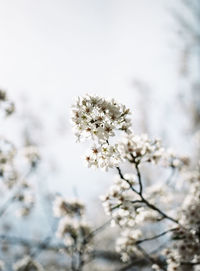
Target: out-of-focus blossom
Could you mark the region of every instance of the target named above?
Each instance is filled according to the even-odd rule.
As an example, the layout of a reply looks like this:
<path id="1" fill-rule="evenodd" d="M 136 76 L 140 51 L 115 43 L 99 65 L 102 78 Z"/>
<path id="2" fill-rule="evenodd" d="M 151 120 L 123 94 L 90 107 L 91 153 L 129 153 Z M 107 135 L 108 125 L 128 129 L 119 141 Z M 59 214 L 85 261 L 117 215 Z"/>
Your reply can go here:
<path id="1" fill-rule="evenodd" d="M 53 210 L 55 217 L 62 217 L 67 215 L 70 216 L 80 216 L 84 213 L 85 207 L 83 203 L 79 200 L 78 199 L 68 200 L 65 199 L 61 196 L 57 196 L 54 202 L 53 206 Z"/>
<path id="2" fill-rule="evenodd" d="M 0 91 L 0 113 L 2 113 L 7 116 L 11 115 L 15 110 L 15 106 L 13 102 L 10 101 L 7 97 L 7 95 L 5 91 L 1 90 Z"/>
<path id="3" fill-rule="evenodd" d="M 13 265 L 13 269 L 16 271 L 25 271 L 29 270 L 34 271 L 44 271 L 43 267 L 33 259 L 29 256 L 25 256 L 25 257 L 19 260 Z"/>
<path id="4" fill-rule="evenodd" d="M 146 134 L 138 135 L 133 134 L 129 134 L 121 140 L 120 144 L 120 148 L 121 154 L 125 159 L 134 163 L 139 163 L 142 161 L 156 163 L 161 159 L 164 150 L 162 146 L 161 145 L 160 140 L 156 139 L 157 140 L 150 140 Z"/>
<path id="5" fill-rule="evenodd" d="M 120 253 L 123 261 L 125 262 L 131 259 L 134 255 L 138 254 L 138 250 L 136 246 L 137 241 L 138 241 L 142 234 L 140 230 L 125 229 L 125 230 L 121 232 L 121 236 L 117 239 L 116 247 L 116 251 Z"/>

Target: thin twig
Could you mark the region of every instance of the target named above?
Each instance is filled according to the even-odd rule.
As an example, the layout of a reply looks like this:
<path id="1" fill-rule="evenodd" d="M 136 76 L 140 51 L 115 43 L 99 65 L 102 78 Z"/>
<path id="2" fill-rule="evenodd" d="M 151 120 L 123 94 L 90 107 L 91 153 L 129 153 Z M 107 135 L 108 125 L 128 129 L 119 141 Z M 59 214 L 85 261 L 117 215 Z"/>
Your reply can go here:
<path id="1" fill-rule="evenodd" d="M 156 264 L 162 269 L 165 271 L 166 271 L 166 268 L 159 263 L 158 260 L 157 260 L 152 257 L 139 245 L 137 245 L 138 250 L 142 253 L 144 257 L 148 259 L 148 261 L 152 263 L 152 264 Z"/>
<path id="2" fill-rule="evenodd" d="M 170 232 L 174 231 L 178 228 L 174 228 L 167 230 L 159 234 L 148 238 L 142 239 L 137 241 L 137 244 L 140 244 L 144 242 L 154 240 L 163 236 Z"/>
<path id="3" fill-rule="evenodd" d="M 139 167 L 138 163 L 135 163 L 135 166 L 138 178 L 140 190 L 139 193 L 140 196 L 142 196 L 143 192 L 143 186 L 141 178 L 141 173 L 140 175 Z"/>
<path id="4" fill-rule="evenodd" d="M 50 250 L 58 251 L 60 249 L 67 249 L 70 247 L 67 247 L 64 245 L 63 244 L 51 245 L 44 240 L 45 241 L 40 242 L 33 239 L 21 238 L 21 237 L 5 235 L 0 235 L 0 239 L 1 241 L 5 241 L 13 245 L 19 245 L 26 246 L 30 248 L 34 247 L 35 248 Z"/>
<path id="5" fill-rule="evenodd" d="M 141 185 L 140 188 L 140 192 L 137 191 L 132 185 L 129 180 L 126 179 L 123 175 L 120 168 L 118 166 L 117 168 L 118 172 L 121 178 L 122 179 L 126 181 L 129 185 L 131 190 L 136 193 L 136 194 L 140 196 L 142 202 L 144 203 L 150 208 L 156 211 L 160 214 L 162 215 L 162 217 L 172 221 L 173 222 L 179 225 L 180 226 L 181 226 L 179 222 L 175 219 L 166 214 L 157 207 L 149 202 L 149 201 L 145 199 L 141 192 L 142 190 Z M 139 183 L 139 184 L 141 183 L 142 185 L 141 177 L 140 173 L 138 177 Z M 139 167 L 138 170 L 139 172 Z"/>
<path id="6" fill-rule="evenodd" d="M 187 265 L 191 266 L 200 265 L 200 262 L 181 262 L 181 265 Z"/>

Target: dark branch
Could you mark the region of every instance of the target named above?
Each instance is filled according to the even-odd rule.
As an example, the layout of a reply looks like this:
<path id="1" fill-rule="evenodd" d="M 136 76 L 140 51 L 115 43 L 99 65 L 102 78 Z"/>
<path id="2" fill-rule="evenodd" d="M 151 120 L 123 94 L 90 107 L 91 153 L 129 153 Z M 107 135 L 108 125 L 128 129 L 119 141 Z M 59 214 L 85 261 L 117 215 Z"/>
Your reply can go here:
<path id="1" fill-rule="evenodd" d="M 167 234 L 168 233 L 169 233 L 176 230 L 178 228 L 173 228 L 168 230 L 167 230 L 159 234 L 152 237 L 147 238 L 143 239 L 137 241 L 137 244 L 140 244 L 144 242 L 154 240 L 159 238 Z"/>
<path id="2" fill-rule="evenodd" d="M 130 189 L 138 195 L 140 196 L 142 202 L 144 203 L 150 208 L 156 211 L 160 214 L 162 215 L 162 217 L 167 219 L 177 224 L 182 227 L 178 221 L 178 220 L 175 219 L 169 216 L 159 209 L 159 208 L 152 204 L 144 198 L 144 197 L 141 192 L 142 190 L 140 186 L 140 192 L 139 192 L 134 188 L 130 182 L 130 181 L 125 178 L 124 177 L 122 173 L 120 168 L 118 166 L 117 168 L 118 172 L 121 178 L 122 179 L 128 183 L 130 187 Z M 142 184 L 141 177 L 141 176 L 140 173 L 138 177 L 139 183 L 141 182 Z M 139 169 L 138 167 L 138 171 L 139 173 Z"/>

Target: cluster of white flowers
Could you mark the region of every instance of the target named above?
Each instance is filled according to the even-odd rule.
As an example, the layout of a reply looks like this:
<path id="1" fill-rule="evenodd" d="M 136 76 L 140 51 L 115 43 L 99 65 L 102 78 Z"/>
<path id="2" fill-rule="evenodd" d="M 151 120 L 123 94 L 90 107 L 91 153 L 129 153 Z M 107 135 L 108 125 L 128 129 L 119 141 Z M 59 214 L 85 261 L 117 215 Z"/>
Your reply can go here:
<path id="1" fill-rule="evenodd" d="M 117 144 L 113 145 L 109 145 L 108 143 L 104 143 L 104 144 L 97 146 L 98 145 L 93 145 L 92 149 L 88 152 L 85 158 L 86 163 L 88 167 L 104 168 L 106 170 L 109 168 L 111 168 L 118 165 L 120 161 L 122 161 L 120 152 L 119 152 Z"/>
<path id="2" fill-rule="evenodd" d="M 136 163 L 140 163 L 141 161 L 146 162 L 150 162 L 157 163 L 162 156 L 163 155 L 164 149 L 162 148 L 160 140 L 157 139 L 153 141 L 149 139 L 147 135 L 145 134 L 140 135 L 130 134 L 123 138 L 123 139 L 120 144 L 120 148 L 123 158 L 129 161 Z"/>
<path id="3" fill-rule="evenodd" d="M 200 230 L 200 171 L 198 170 L 190 173 L 190 179 L 191 183 L 189 191 L 183 203 L 183 206 L 180 212 L 180 216 L 179 220 L 183 228 L 182 227 L 173 232 L 173 238 L 174 242 L 172 248 L 168 249 L 166 253 L 167 255 L 168 271 L 173 271 L 175 270 L 182 271 L 183 262 L 195 263 L 200 261 L 200 234 L 199 236 Z"/>
<path id="4" fill-rule="evenodd" d="M 57 196 L 54 202 L 53 209 L 53 210 L 55 217 L 63 217 L 68 215 L 70 216 L 74 216 L 76 213 L 77 217 L 79 215 L 83 215 L 85 211 L 85 207 L 83 203 L 78 200 L 75 199 L 71 200 L 66 200 L 61 196 Z"/>
<path id="5" fill-rule="evenodd" d="M 12 142 L 9 141 L 3 137 L 0 137 L 0 179 L 2 179 L 5 186 L 10 189 L 11 188 L 20 180 L 23 178 L 24 172 L 22 172 L 28 169 L 26 167 L 26 169 L 22 167 L 21 166 L 23 160 L 29 161 L 28 162 L 27 167 L 35 168 L 38 163 L 40 159 L 40 156 L 37 147 L 31 145 L 16 149 Z"/>
<path id="6" fill-rule="evenodd" d="M 130 127 L 131 125 L 129 117 L 128 119 L 129 111 L 124 105 L 118 103 L 113 99 L 110 101 L 100 97 L 87 95 L 84 97 L 78 97 L 77 101 L 73 107 L 72 114 L 73 112 L 72 120 L 74 124 L 75 134 L 78 140 L 82 138 L 90 138 L 95 139 L 101 143 L 107 141 L 110 137 L 115 135 L 115 130 L 122 130 L 126 132 L 130 132 Z"/>
<path id="7" fill-rule="evenodd" d="M 22 217 L 28 216 L 32 210 L 35 204 L 35 194 L 33 191 L 33 187 L 28 182 L 24 181 L 23 181 L 20 186 L 19 192 L 15 195 L 15 201 L 19 203 L 21 207 L 17 208 L 16 215 Z"/>
<path id="8" fill-rule="evenodd" d="M 130 185 L 136 185 L 136 176 L 133 174 L 125 174 L 124 177 L 130 183 L 128 183 L 119 177 L 117 177 L 114 183 L 110 188 L 108 193 L 105 195 L 100 197 L 103 203 L 106 214 L 111 215 L 113 220 L 111 222 L 113 226 L 117 224 L 120 226 L 132 227 L 143 222 L 148 221 L 155 221 L 159 218 L 157 212 L 151 210 L 144 207 L 144 203 L 140 202 L 140 197 L 134 193 L 130 189 Z"/>
<path id="9" fill-rule="evenodd" d="M 142 235 L 142 231 L 133 229 L 127 228 L 121 232 L 121 236 L 117 239 L 116 247 L 116 251 L 120 253 L 122 261 L 127 262 L 125 261 L 131 260 L 129 259 L 139 253 L 136 245 L 138 240 Z"/>
<path id="10" fill-rule="evenodd" d="M 180 170 L 184 169 L 188 167 L 190 163 L 190 161 L 189 157 L 185 156 L 181 156 L 174 153 L 171 149 L 167 149 L 164 153 L 163 155 L 163 159 L 162 161 L 164 166 L 167 167 L 176 168 Z"/>
<path id="11" fill-rule="evenodd" d="M 137 247 L 135 245 L 142 233 L 138 228 L 143 224 L 148 221 L 157 221 L 159 217 L 157 212 L 147 209 L 144 205 L 140 200 L 139 196 L 134 193 L 130 189 L 130 185 L 136 185 L 136 176 L 132 174 L 125 174 L 124 177 L 128 182 L 125 181 L 119 177 L 117 177 L 114 183 L 110 188 L 108 193 L 104 196 L 100 196 L 106 213 L 112 217 L 111 226 L 119 225 L 122 230 L 121 235 L 117 241 L 116 246 L 116 250 L 121 253 L 123 262 L 124 261 L 128 260 L 133 256 L 133 252 L 137 251 Z"/>
<path id="12" fill-rule="evenodd" d="M 2 178 L 4 183 L 8 188 L 12 187 L 15 183 L 18 176 L 18 174 L 15 168 L 14 163 L 14 159 L 16 155 L 16 149 L 12 143 L 6 139 L 2 137 L 0 137 L 0 178 Z"/>
<path id="13" fill-rule="evenodd" d="M 11 142 L 7 140 L 3 137 L 0 137 L 0 163 L 2 164 L 7 163 L 11 160 L 12 160 L 15 155 L 16 151 L 15 147 L 14 146 Z"/>
<path id="14" fill-rule="evenodd" d="M 2 113 L 7 116 L 11 115 L 15 110 L 15 108 L 14 103 L 10 101 L 7 97 L 7 95 L 5 91 L 1 90 L 0 91 L 0 108 Z"/>
<path id="15" fill-rule="evenodd" d="M 138 135 L 133 134 L 130 128 L 131 124 L 130 120 L 127 116 L 130 114 L 129 109 L 113 100 L 110 101 L 97 96 L 86 95 L 85 97 L 78 97 L 72 111 L 72 119 L 74 131 L 79 142 L 82 139 L 93 139 L 94 144 L 86 156 L 85 160 L 88 167 L 102 168 L 106 170 L 119 165 L 122 160 L 127 160 L 132 163 L 148 162 L 155 163 L 162 161 L 163 165 L 179 169 L 184 165 L 188 164 L 188 159 L 185 157 L 177 157 L 172 151 L 163 149 L 159 139 L 150 140 L 146 134 Z M 120 130 L 124 131 L 126 135 L 118 144 L 112 144 L 110 138 L 116 135 L 116 131 Z"/>
<path id="16" fill-rule="evenodd" d="M 100 197 L 103 203 L 103 206 L 107 215 L 111 215 L 113 219 L 112 224 L 113 225 L 116 223 L 120 225 L 120 226 L 125 225 L 131 221 L 131 217 L 130 216 L 132 212 L 133 211 L 129 209 L 133 206 L 131 203 L 133 196 L 129 188 L 130 188 L 129 184 L 117 176 L 114 183 L 110 188 L 107 194 Z M 126 178 L 132 185 L 136 183 L 136 175 L 126 174 L 125 176 Z M 133 214 L 133 218 L 135 222 L 135 214 Z M 136 195 L 134 199 L 138 199 Z"/>
<path id="17" fill-rule="evenodd" d="M 122 156 L 125 160 L 127 160 L 132 163 L 150 162 L 151 163 L 155 164 L 159 163 L 165 167 L 169 167 L 181 169 L 185 166 L 188 166 L 189 162 L 189 158 L 184 156 L 179 156 L 174 153 L 171 149 L 164 149 L 159 139 L 152 140 L 145 134 L 139 135 L 131 134 L 130 134 L 125 137 L 124 137 L 119 145 L 120 152 Z"/>
<path id="18" fill-rule="evenodd" d="M 64 244 L 68 247 L 72 246 L 76 244 L 77 245 L 82 243 L 86 237 L 90 234 L 91 230 L 90 226 L 88 224 L 85 220 L 81 220 L 73 219 L 68 217 L 64 217 L 60 220 L 57 232 L 57 237 L 63 240 Z"/>
<path id="19" fill-rule="evenodd" d="M 174 240 L 172 248 L 165 250 L 165 254 L 167 258 L 168 269 L 166 270 L 171 271 L 181 271 L 183 270 L 184 262 L 189 263 L 194 263 L 199 261 L 200 257 L 199 253 L 200 249 L 199 239 L 196 232 L 188 229 L 186 230 L 180 228 L 173 232 L 173 238 Z"/>
<path id="20" fill-rule="evenodd" d="M 118 144 L 111 145 L 111 142 L 109 142 L 110 137 L 115 136 L 116 131 L 123 131 L 128 134 L 132 131 L 130 130 L 131 124 L 130 120 L 127 116 L 130 114 L 128 109 L 123 105 L 119 103 L 112 99 L 110 101 L 100 97 L 87 95 L 84 97 L 78 98 L 74 106 L 73 104 L 72 116 L 72 120 L 75 134 L 78 140 L 85 139 L 92 139 L 95 144 L 85 159 L 89 167 L 99 167 L 107 170 L 108 168 L 116 166 L 121 160 L 121 156 L 118 149 Z"/>
<path id="21" fill-rule="evenodd" d="M 43 267 L 29 256 L 25 256 L 25 257 L 17 261 L 13 266 L 13 270 L 18 271 L 25 271 L 29 270 L 34 271 L 42 271 L 44 270 Z"/>
<path id="22" fill-rule="evenodd" d="M 32 186 L 28 181 L 29 180 L 24 180 L 17 166 L 16 159 L 17 161 L 17 151 L 14 145 L 9 141 L 2 137 L 0 137 L 0 179 L 4 180 L 3 181 L 2 184 L 3 184 L 9 189 L 13 187 L 14 185 L 18 184 L 19 186 L 17 190 L 17 193 L 13 196 L 13 200 L 16 202 L 20 203 L 20 208 L 17 208 L 16 214 L 19 216 L 27 216 L 33 208 L 35 200 L 34 199 L 33 187 Z M 23 155 L 26 156 L 27 152 L 26 148 L 25 147 Z M 33 161 L 33 160 L 30 161 L 31 158 L 28 156 L 29 161 L 32 165 Z M 35 158 L 34 157 L 34 162 L 36 162 Z"/>
<path id="23" fill-rule="evenodd" d="M 40 160 L 40 154 L 37 146 L 33 145 L 29 145 L 25 146 L 23 150 L 25 158 L 27 158 L 32 168 L 35 168 L 38 164 Z"/>
<path id="24" fill-rule="evenodd" d="M 75 245 L 77 246 L 79 245 L 81 246 L 85 239 L 86 238 L 92 233 L 91 228 L 87 222 L 86 221 L 84 216 L 85 214 L 85 207 L 81 201 L 77 200 L 65 200 L 63 197 L 59 196 L 55 199 L 53 207 L 54 214 L 55 216 L 60 218 L 56 235 L 57 235 L 57 237 L 63 240 L 64 244 L 68 247 Z"/>
<path id="25" fill-rule="evenodd" d="M 101 197 L 105 211 L 112 218 L 111 222 L 111 226 L 119 225 L 121 233 L 116 243 L 116 250 L 121 254 L 123 262 L 129 260 L 138 252 L 138 244 L 144 241 L 145 237 L 141 241 L 139 238 L 145 235 L 145 222 L 156 222 L 161 221 L 165 218 L 179 225 L 179 221 L 187 230 L 182 236 L 179 230 L 173 232 L 174 239 L 178 239 L 174 246 L 167 255 L 168 271 L 174 271 L 181 266 L 180 259 L 184 258 L 189 261 L 199 260 L 194 250 L 199 248 L 200 238 L 196 236 L 200 231 L 200 207 L 199 203 L 200 195 L 200 177 L 198 185 L 193 185 L 193 191 L 185 201 L 189 203 L 185 207 L 179 220 L 166 214 L 165 215 L 166 205 L 171 200 L 170 193 L 170 188 L 167 184 L 155 185 L 149 188 L 142 184 L 139 164 L 147 162 L 148 163 L 157 164 L 169 168 L 181 170 L 186 169 L 190 162 L 188 157 L 179 156 L 169 149 L 164 149 L 159 139 L 152 140 L 145 134 L 139 135 L 133 134 L 130 128 L 131 124 L 128 118 L 129 110 L 124 106 L 115 102 L 114 100 L 108 101 L 102 98 L 87 95 L 86 97 L 79 98 L 73 108 L 73 115 L 72 119 L 74 126 L 75 134 L 78 140 L 85 139 L 92 139 L 94 144 L 85 159 L 89 167 L 106 168 L 118 167 L 119 176 L 111 187 L 106 195 Z M 123 174 L 118 166 L 120 161 L 125 161 L 133 164 L 137 175 Z M 118 130 L 125 131 L 125 137 L 116 144 L 113 144 L 114 140 L 111 140 Z M 60 230 L 62 236 L 65 226 L 69 228 L 69 219 L 65 219 Z M 160 270 L 160 266 L 154 263 L 153 270 Z M 149 238 L 150 241 L 155 238 Z M 184 252 L 188 255 L 186 258 Z M 164 211 L 160 208 L 164 207 Z"/>

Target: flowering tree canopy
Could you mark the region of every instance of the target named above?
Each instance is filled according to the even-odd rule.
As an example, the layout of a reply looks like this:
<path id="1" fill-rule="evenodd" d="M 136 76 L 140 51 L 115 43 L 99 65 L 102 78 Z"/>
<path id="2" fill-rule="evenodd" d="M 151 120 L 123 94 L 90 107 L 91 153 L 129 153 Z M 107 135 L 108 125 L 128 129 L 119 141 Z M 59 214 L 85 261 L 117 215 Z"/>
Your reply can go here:
<path id="1" fill-rule="evenodd" d="M 115 168 L 118 173 L 114 183 L 110 188 L 108 193 L 101 197 L 106 214 L 111 217 L 111 226 L 119 226 L 121 234 L 116 241 L 116 251 L 121 254 L 122 261 L 131 263 L 134 267 L 134 257 L 143 255 L 145 259 L 151 263 L 154 270 L 166 270 L 171 271 L 180 270 L 191 270 L 198 267 L 200 263 L 200 240 L 199 236 L 200 228 L 200 172 L 198 167 L 196 171 L 191 172 L 188 181 L 189 189 L 181 207 L 177 205 L 176 198 L 171 199 L 171 193 L 175 195 L 175 191 L 172 191 L 168 182 L 158 185 L 147 186 L 142 177 L 141 168 L 147 163 L 176 170 L 183 179 L 186 170 L 189 170 L 189 158 L 179 156 L 162 146 L 161 141 L 157 139 L 153 140 L 149 139 L 147 135 L 136 135 L 131 129 L 131 123 L 128 117 L 130 111 L 123 105 L 113 100 L 109 100 L 95 96 L 86 95 L 85 97 L 78 98 L 76 103 L 73 107 L 73 113 L 72 120 L 76 137 L 80 140 L 83 139 L 91 139 L 93 144 L 85 159 L 89 167 L 94 167 L 106 169 Z M 172 233 L 169 241 L 164 249 L 158 249 L 155 254 L 145 250 L 145 243 L 156 239 L 168 234 Z M 147 236 L 147 227 L 150 223 L 157 230 L 164 227 L 163 232 L 160 232 L 153 236 Z M 132 171 L 124 174 L 121 169 L 121 164 L 126 162 L 131 165 Z M 122 134 L 117 134 L 117 131 L 122 131 Z"/>

